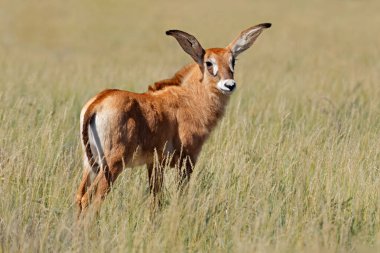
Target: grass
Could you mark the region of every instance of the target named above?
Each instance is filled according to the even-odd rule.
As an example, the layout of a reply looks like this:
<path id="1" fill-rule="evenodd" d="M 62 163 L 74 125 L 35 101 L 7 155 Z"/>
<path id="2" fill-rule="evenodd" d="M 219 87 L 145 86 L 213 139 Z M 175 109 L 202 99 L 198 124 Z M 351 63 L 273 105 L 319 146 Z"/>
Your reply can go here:
<path id="1" fill-rule="evenodd" d="M 379 3 L 373 0 L 365 1 L 206 1 L 162 1 L 154 6 L 145 1 L 71 1 L 61 3 L 57 1 L 2 1 L 0 13 L 0 252 L 281 252 L 342 252 L 375 251 L 380 249 L 380 47 L 380 38 L 376 33 L 380 24 Z M 193 33 L 205 47 L 225 46 L 243 29 L 261 22 L 273 22 L 273 27 L 263 33 L 253 48 L 241 55 L 236 69 L 237 91 L 233 95 L 224 118 L 204 147 L 187 192 L 184 196 L 178 196 L 174 182 L 175 170 L 166 171 L 163 209 L 154 219 L 150 218 L 148 186 L 145 168 L 125 169 L 102 207 L 99 219 L 84 228 L 78 227 L 75 221 L 74 195 L 82 173 L 79 137 L 79 113 L 82 105 L 92 96 L 104 88 L 112 87 L 142 92 L 153 81 L 168 77 L 190 60 L 173 39 L 164 35 L 165 30 L 176 28 Z"/>

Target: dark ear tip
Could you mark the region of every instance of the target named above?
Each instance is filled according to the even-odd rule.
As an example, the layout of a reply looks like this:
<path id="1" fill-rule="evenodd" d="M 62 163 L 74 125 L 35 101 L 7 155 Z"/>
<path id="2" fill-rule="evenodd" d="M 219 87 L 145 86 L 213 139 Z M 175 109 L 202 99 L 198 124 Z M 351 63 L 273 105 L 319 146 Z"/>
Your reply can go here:
<path id="1" fill-rule="evenodd" d="M 167 35 L 172 35 L 177 31 L 179 30 L 169 30 L 164 33 Z"/>
<path id="2" fill-rule="evenodd" d="M 264 28 L 269 28 L 273 25 L 270 23 L 264 23 L 259 25 L 262 26 Z"/>

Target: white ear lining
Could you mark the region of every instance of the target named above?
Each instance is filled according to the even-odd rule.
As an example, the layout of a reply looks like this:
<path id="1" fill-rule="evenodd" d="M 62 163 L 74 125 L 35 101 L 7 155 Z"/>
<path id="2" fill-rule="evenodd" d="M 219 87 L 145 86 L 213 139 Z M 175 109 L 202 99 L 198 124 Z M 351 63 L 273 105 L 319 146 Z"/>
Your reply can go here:
<path id="1" fill-rule="evenodd" d="M 231 48 L 232 52 L 236 55 L 237 55 L 249 48 L 253 43 L 256 39 L 261 33 L 263 29 L 263 27 L 257 27 L 243 33 L 232 43 L 230 43 L 234 45 Z"/>
<path id="2" fill-rule="evenodd" d="M 237 40 L 233 48 L 233 52 L 237 52 L 241 51 L 248 42 L 246 39 L 247 38 L 241 38 Z"/>
<path id="3" fill-rule="evenodd" d="M 235 45 L 233 50 L 234 52 L 238 52 L 246 47 L 247 43 L 248 44 L 253 40 L 259 36 L 261 32 L 256 33 L 258 34 L 254 34 L 258 29 L 254 29 L 244 36 L 237 40 L 236 44 Z M 253 36 L 252 34 L 253 33 Z"/>
<path id="4" fill-rule="evenodd" d="M 263 28 L 262 27 L 258 27 L 258 28 L 250 30 L 250 31 L 246 33 L 245 37 L 247 37 L 251 35 L 253 33 L 254 33 L 259 30 Z"/>

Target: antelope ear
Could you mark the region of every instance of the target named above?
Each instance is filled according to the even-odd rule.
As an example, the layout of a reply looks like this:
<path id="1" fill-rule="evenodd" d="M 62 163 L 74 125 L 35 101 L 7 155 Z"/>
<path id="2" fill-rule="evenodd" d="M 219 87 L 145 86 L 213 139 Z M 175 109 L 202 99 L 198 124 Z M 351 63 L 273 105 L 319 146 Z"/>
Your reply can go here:
<path id="1" fill-rule="evenodd" d="M 170 31 L 166 31 L 166 35 L 169 35 L 174 37 L 178 42 L 185 52 L 189 54 L 200 66 L 202 69 L 203 67 L 203 60 L 205 52 L 201 45 L 198 41 L 194 36 L 182 31 L 178 30 L 168 30 Z"/>
<path id="2" fill-rule="evenodd" d="M 228 45 L 227 48 L 233 53 L 234 57 L 235 57 L 247 49 L 252 46 L 252 45 L 263 30 L 268 28 L 271 27 L 271 23 L 264 23 L 249 28 L 241 32 L 239 36 Z"/>

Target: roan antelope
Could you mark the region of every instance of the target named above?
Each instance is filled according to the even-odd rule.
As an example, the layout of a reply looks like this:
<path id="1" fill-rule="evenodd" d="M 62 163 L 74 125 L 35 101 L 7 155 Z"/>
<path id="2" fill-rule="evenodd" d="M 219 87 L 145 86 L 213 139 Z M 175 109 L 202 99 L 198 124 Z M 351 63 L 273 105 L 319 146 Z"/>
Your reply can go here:
<path id="1" fill-rule="evenodd" d="M 79 214 L 86 210 L 91 201 L 99 205 L 109 191 L 112 184 L 125 167 L 130 167 L 147 164 L 150 191 L 155 199 L 161 188 L 163 181 L 163 172 L 156 170 L 155 159 L 161 160 L 170 155 L 170 166 L 178 165 L 180 183 L 189 179 L 198 156 L 205 141 L 223 114 L 230 95 L 235 89 L 234 70 L 236 57 L 251 46 L 264 29 L 269 28 L 272 24 L 264 23 L 249 28 L 245 30 L 225 48 L 213 48 L 204 50 L 195 37 L 185 32 L 177 30 L 170 30 L 165 33 L 174 37 L 183 49 L 187 53 L 194 59 L 195 63 L 186 66 L 181 69 L 171 78 L 157 82 L 150 86 L 147 92 L 140 94 L 114 89 L 106 90 L 98 94 L 83 107 L 80 118 L 82 142 L 84 153 L 84 169 L 83 178 L 78 189 L 76 199 L 79 209 Z"/>

